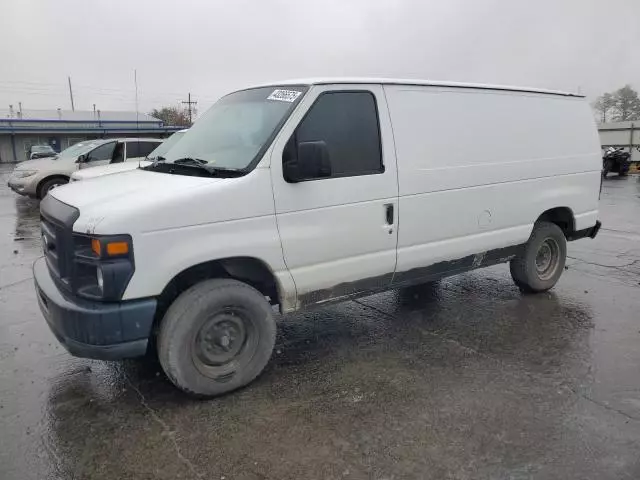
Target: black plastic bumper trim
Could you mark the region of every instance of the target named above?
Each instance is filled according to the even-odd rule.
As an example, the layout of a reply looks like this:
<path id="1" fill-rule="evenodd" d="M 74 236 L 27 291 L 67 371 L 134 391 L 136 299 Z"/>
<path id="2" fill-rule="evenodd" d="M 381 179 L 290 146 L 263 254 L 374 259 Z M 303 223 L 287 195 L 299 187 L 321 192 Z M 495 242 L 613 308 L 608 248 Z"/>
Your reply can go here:
<path id="1" fill-rule="evenodd" d="M 111 360 L 145 355 L 156 309 L 156 299 L 146 299 L 110 303 L 89 301 L 74 297 L 70 297 L 59 289 L 51 277 L 44 258 L 40 258 L 33 264 L 33 271 L 36 291 L 40 308 L 52 332 L 71 354 L 82 357 Z"/>
<path id="2" fill-rule="evenodd" d="M 592 238 L 592 239 L 596 237 L 602 225 L 601 221 L 596 221 L 596 224 L 592 227 L 577 231 L 567 237 L 567 240 L 572 241 L 584 238 Z"/>

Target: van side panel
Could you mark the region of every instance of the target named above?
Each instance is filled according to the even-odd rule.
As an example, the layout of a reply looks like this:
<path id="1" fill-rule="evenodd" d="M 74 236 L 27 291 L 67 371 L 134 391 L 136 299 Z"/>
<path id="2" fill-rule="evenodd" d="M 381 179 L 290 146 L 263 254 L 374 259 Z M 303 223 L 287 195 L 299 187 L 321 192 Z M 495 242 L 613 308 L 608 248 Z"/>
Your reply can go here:
<path id="1" fill-rule="evenodd" d="M 397 273 L 486 251 L 525 243 L 537 218 L 547 209 L 567 206 L 574 214 L 577 230 L 594 226 L 597 216 L 601 164 L 600 147 L 594 121 L 588 105 L 584 99 L 554 95 L 474 89 L 423 87 L 390 85 L 384 86 L 389 106 L 397 155 L 399 187 L 399 228 Z"/>

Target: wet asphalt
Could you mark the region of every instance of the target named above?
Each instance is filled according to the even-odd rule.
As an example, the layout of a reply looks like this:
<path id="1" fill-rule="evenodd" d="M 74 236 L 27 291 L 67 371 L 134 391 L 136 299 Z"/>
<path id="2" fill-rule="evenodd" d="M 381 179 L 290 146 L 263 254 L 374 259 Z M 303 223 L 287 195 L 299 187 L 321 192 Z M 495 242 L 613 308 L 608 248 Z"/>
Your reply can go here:
<path id="1" fill-rule="evenodd" d="M 640 180 L 636 177 L 606 179 L 602 193 L 601 216 L 604 227 L 597 239 L 570 243 L 568 267 L 557 286 L 548 294 L 524 296 L 514 287 L 505 264 L 445 280 L 432 286 L 396 291 L 280 319 L 276 351 L 264 373 L 247 388 L 218 399 L 197 402 L 174 388 L 153 360 L 108 363 L 72 358 L 54 339 L 39 312 L 31 277 L 31 263 L 41 254 L 37 202 L 16 196 L 5 186 L 10 167 L 0 165 L 0 480 L 54 479 L 415 479 L 640 479 Z"/>

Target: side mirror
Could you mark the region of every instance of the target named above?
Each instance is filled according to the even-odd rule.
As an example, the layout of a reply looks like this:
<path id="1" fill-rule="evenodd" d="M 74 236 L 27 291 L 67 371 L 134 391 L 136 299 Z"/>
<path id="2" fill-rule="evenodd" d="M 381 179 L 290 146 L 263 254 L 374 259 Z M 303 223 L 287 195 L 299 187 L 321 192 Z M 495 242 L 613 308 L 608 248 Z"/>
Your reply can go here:
<path id="1" fill-rule="evenodd" d="M 85 155 L 81 155 L 77 157 L 76 163 L 82 163 L 86 162 L 87 156 Z"/>
<path id="2" fill-rule="evenodd" d="M 330 177 L 332 173 L 332 169 L 330 157 L 327 145 L 324 141 L 312 141 L 298 143 L 297 154 L 297 158 L 284 162 L 283 167 L 285 180 L 291 183 L 296 183 L 303 180 Z"/>

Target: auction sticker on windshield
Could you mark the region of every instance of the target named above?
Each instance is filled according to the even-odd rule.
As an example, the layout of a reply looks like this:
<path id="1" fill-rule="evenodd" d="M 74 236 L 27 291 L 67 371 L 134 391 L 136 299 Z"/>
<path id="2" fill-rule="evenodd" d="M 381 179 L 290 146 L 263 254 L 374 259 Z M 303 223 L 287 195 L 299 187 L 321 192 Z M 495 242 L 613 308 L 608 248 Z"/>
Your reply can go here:
<path id="1" fill-rule="evenodd" d="M 288 102 L 290 103 L 295 101 L 301 93 L 300 91 L 288 90 L 280 89 L 276 89 L 269 95 L 268 100 L 274 100 Z"/>

